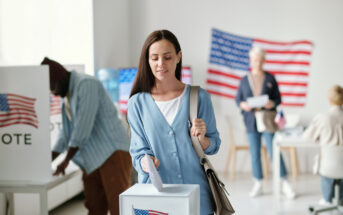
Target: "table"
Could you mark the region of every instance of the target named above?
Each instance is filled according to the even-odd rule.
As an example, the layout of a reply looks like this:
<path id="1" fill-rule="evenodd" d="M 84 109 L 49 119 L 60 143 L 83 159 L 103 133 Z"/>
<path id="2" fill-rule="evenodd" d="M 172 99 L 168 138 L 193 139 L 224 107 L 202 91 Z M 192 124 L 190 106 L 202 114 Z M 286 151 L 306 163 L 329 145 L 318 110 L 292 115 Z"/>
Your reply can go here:
<path id="1" fill-rule="evenodd" d="M 38 193 L 40 197 L 40 215 L 48 215 L 48 191 L 53 188 L 75 177 L 79 177 L 83 174 L 81 170 L 74 170 L 63 176 L 53 176 L 50 181 L 42 182 L 19 181 L 0 181 L 0 192 L 4 193 L 9 199 L 9 211 L 11 215 L 15 214 L 14 213 L 14 193 Z"/>
<path id="2" fill-rule="evenodd" d="M 301 138 L 301 135 L 292 136 L 288 136 L 284 134 L 281 132 L 277 132 L 274 137 L 273 142 L 273 186 L 274 196 L 276 201 L 276 205 L 279 210 L 280 206 L 280 184 L 281 180 L 280 179 L 280 147 L 282 146 L 303 147 L 301 148 L 314 147 L 319 147 L 319 145 Z"/>

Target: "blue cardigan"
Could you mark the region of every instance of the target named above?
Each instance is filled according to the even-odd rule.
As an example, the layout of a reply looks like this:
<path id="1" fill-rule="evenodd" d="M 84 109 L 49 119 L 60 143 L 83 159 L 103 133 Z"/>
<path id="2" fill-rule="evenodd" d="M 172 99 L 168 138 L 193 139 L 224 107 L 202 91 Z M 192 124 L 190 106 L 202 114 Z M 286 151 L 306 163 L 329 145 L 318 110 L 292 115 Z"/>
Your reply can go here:
<path id="1" fill-rule="evenodd" d="M 276 108 L 280 103 L 281 105 L 281 97 L 277 83 L 273 75 L 267 72 L 265 72 L 266 76 L 262 87 L 261 95 L 266 94 L 268 95 L 270 100 L 271 100 L 276 104 L 273 108 L 268 110 L 275 110 L 276 112 Z M 235 99 L 238 106 L 239 108 L 242 101 L 247 101 L 247 98 L 252 97 L 253 97 L 253 93 L 250 87 L 248 79 L 248 76 L 244 76 L 241 81 Z M 254 113 L 254 110 L 248 112 L 241 110 L 244 119 L 244 123 L 246 127 L 248 133 L 255 132 L 257 132 L 256 121 Z"/>
<path id="2" fill-rule="evenodd" d="M 161 176 L 163 184 L 200 184 L 201 215 L 213 214 L 214 205 L 206 175 L 193 148 L 189 132 L 190 123 L 189 118 L 189 105 L 190 87 L 187 86 L 186 93 L 178 112 L 171 126 L 168 123 L 153 99 L 150 93 L 141 92 L 136 94 L 129 99 L 127 116 L 131 131 L 131 138 L 130 153 L 132 157 L 134 167 L 138 172 L 138 177 L 139 183 L 151 183 L 148 174 L 143 171 L 140 162 L 145 153 L 149 154 L 159 159 L 160 165 L 157 169 Z M 218 152 L 221 141 L 216 126 L 216 122 L 210 96 L 205 90 L 199 88 L 198 113 L 198 118 L 202 118 L 206 124 L 207 130 L 206 136 L 210 141 L 210 145 L 205 151 L 206 154 L 214 154 Z"/>

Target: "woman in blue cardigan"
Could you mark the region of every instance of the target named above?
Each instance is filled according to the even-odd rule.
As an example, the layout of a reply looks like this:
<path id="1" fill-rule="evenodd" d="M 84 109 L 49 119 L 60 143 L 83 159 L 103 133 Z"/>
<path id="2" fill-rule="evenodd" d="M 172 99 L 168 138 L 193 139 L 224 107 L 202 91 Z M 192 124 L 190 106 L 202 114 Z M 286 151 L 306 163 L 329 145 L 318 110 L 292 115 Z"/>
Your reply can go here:
<path id="1" fill-rule="evenodd" d="M 237 104 L 240 108 L 243 115 L 244 121 L 247 131 L 249 141 L 252 164 L 252 170 L 255 181 L 253 188 L 249 194 L 252 198 L 261 195 L 263 190 L 262 187 L 262 181 L 263 177 L 261 163 L 261 137 L 263 134 L 270 157 L 272 158 L 272 148 L 274 132 L 258 132 L 256 124 L 255 109 L 250 107 L 247 101 L 247 98 L 261 95 L 268 95 L 269 99 L 266 105 L 261 109 L 271 111 L 276 111 L 276 107 L 281 103 L 281 97 L 277 83 L 273 75 L 263 70 L 263 65 L 265 58 L 265 51 L 259 47 L 253 47 L 249 52 L 251 72 L 241 80 L 237 94 L 235 99 Z M 287 172 L 281 155 L 280 171 L 280 177 L 284 179 L 282 185 L 282 192 L 289 198 L 294 198 L 295 194 L 286 180 Z"/>
<path id="2" fill-rule="evenodd" d="M 164 184 L 200 184 L 201 215 L 206 215 L 213 214 L 214 210 L 214 203 L 206 176 L 199 162 L 199 160 L 193 148 L 189 132 L 191 127 L 191 135 L 198 136 L 201 146 L 206 154 L 214 154 L 218 152 L 221 143 L 217 129 L 215 117 L 210 97 L 208 93 L 202 89 L 199 90 L 198 106 L 198 118 L 191 122 L 189 120 L 189 107 L 190 87 L 181 82 L 182 55 L 180 46 L 174 34 L 167 30 L 153 31 L 146 40 L 143 46 L 140 58 L 137 75 L 133 86 L 128 104 L 127 116 L 131 131 L 131 139 L 130 152 L 134 166 L 138 173 L 138 177 L 139 183 L 151 183 L 149 176 L 145 154 L 148 154 L 152 158 Z"/>

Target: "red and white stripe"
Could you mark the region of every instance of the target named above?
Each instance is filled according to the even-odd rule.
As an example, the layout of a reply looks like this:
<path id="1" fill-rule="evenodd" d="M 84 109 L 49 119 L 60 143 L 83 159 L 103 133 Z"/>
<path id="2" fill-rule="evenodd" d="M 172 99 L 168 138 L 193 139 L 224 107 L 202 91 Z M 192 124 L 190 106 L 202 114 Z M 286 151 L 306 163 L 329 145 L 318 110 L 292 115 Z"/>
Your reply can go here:
<path id="1" fill-rule="evenodd" d="M 149 215 L 168 215 L 168 213 L 166 213 L 154 210 L 149 210 Z"/>
<path id="2" fill-rule="evenodd" d="M 258 46 L 262 48 L 266 51 L 266 59 L 264 65 L 264 70 L 269 72 L 274 75 L 278 83 L 280 92 L 282 97 L 282 104 L 288 106 L 304 106 L 306 102 L 307 88 L 309 80 L 310 65 L 313 46 L 311 42 L 307 41 L 285 42 L 275 42 L 258 39 L 254 39 L 253 46 Z"/>
<path id="3" fill-rule="evenodd" d="M 119 104 L 120 110 L 123 114 L 126 114 L 127 112 L 127 107 L 128 99 L 130 98 L 122 98 L 119 100 Z"/>
<path id="4" fill-rule="evenodd" d="M 61 114 L 61 97 L 53 95 L 54 94 L 49 95 L 51 96 L 50 107 L 50 113 L 51 117 L 53 115 L 57 115 Z"/>
<path id="5" fill-rule="evenodd" d="M 182 74 L 181 79 L 183 83 L 188 84 L 190 84 L 188 85 L 192 84 L 192 74 L 191 67 L 184 66 L 183 68 L 182 66 Z"/>

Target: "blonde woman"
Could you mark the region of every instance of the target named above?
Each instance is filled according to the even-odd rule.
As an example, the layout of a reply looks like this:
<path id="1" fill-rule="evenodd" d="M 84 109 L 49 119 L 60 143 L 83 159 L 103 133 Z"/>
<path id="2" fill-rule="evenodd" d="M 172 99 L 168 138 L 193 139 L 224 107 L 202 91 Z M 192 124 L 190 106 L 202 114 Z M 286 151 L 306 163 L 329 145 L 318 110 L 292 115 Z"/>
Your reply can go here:
<path id="1" fill-rule="evenodd" d="M 342 107 L 343 103 L 343 87 L 336 85 L 330 88 L 328 97 L 330 105 L 330 110 L 324 114 L 320 114 L 316 115 L 310 125 L 306 130 L 303 135 L 303 137 L 310 140 L 315 142 L 319 142 L 321 147 L 343 147 L 343 111 Z M 322 176 L 321 177 L 321 184 L 322 194 L 323 198 L 318 203 L 324 205 L 330 204 L 334 196 L 334 179 Z M 340 188 L 340 197 L 341 205 L 343 202 L 343 180 L 339 180 Z"/>
<path id="2" fill-rule="evenodd" d="M 263 110 L 276 112 L 276 108 L 281 102 L 281 97 L 277 83 L 273 75 L 263 70 L 263 65 L 265 58 L 265 52 L 262 48 L 254 46 L 249 52 L 251 73 L 244 77 L 242 79 L 235 99 L 237 104 L 241 110 L 246 128 L 249 141 L 252 165 L 252 170 L 255 183 L 249 194 L 250 197 L 255 197 L 260 195 L 263 193 L 262 182 L 263 176 L 261 162 L 261 137 L 263 136 L 265 140 L 267 148 L 271 158 L 272 158 L 272 147 L 274 132 L 264 131 L 266 132 L 260 132 L 257 130 L 255 113 L 256 109 L 250 107 L 247 101 L 249 97 L 264 95 L 268 95 L 269 99 L 266 105 L 261 109 Z M 295 193 L 289 184 L 286 179 L 287 173 L 285 165 L 281 155 L 280 172 L 280 176 L 283 180 L 282 185 L 282 190 L 286 197 L 291 199 L 295 197 Z"/>

